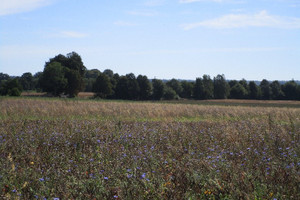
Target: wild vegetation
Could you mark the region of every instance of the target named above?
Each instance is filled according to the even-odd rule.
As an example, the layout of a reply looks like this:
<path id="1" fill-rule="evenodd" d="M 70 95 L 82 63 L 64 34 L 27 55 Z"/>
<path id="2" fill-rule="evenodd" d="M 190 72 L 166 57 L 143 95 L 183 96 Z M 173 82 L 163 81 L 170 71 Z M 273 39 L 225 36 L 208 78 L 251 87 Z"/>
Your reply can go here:
<path id="1" fill-rule="evenodd" d="M 36 98 L 11 98 L 5 97 L 0 99 L 0 198 L 5 199 L 274 199 L 299 199 L 300 163 L 299 155 L 300 123 L 300 108 L 283 104 L 281 107 L 259 106 L 254 107 L 246 104 L 226 105 L 155 103 L 141 102 L 102 101 Z"/>

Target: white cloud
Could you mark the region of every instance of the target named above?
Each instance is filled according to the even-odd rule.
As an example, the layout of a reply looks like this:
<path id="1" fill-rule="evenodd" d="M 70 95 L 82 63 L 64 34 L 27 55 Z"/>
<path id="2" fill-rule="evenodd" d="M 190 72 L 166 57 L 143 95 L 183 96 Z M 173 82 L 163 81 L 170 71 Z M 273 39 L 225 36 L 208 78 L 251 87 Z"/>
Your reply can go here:
<path id="1" fill-rule="evenodd" d="M 285 17 L 279 16 L 270 15 L 264 10 L 260 12 L 255 14 L 250 15 L 244 14 L 231 14 L 223 16 L 219 18 L 208 20 L 202 21 L 197 23 L 193 23 L 182 25 L 183 29 L 186 30 L 195 29 L 193 28 L 202 27 L 215 28 L 222 29 L 231 28 L 254 27 L 266 27 L 275 28 L 292 29 L 296 29 L 300 28 L 300 18 Z"/>
<path id="2" fill-rule="evenodd" d="M 153 16 L 157 16 L 158 14 L 158 12 L 152 11 L 128 11 L 127 13 L 131 15 L 142 16 L 149 17 Z"/>
<path id="3" fill-rule="evenodd" d="M 114 22 L 114 25 L 121 26 L 137 26 L 137 24 L 131 22 L 121 21 L 118 21 Z"/>
<path id="4" fill-rule="evenodd" d="M 0 12 L 0 16 L 8 15 L 13 14 L 31 11 L 37 9 L 37 8 L 49 5 L 54 1 L 52 0 L 1 0 Z"/>

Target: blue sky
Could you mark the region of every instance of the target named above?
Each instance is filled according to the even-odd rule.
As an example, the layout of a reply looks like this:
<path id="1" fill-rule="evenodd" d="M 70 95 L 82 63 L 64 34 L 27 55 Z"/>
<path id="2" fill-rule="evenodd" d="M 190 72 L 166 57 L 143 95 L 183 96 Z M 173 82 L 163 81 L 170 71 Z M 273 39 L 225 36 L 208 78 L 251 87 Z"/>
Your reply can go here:
<path id="1" fill-rule="evenodd" d="M 83 62 L 88 69 L 110 69 L 122 75 L 132 72 L 136 75 L 142 74 L 152 78 L 168 79 L 172 78 L 185 79 L 192 79 L 207 74 L 213 77 L 219 74 L 225 74 L 227 79 L 234 79 L 261 80 L 265 78 L 269 80 L 300 80 L 300 0 L 83 0 L 1 0 L 0 11 L 0 72 L 6 73 L 10 75 L 21 75 L 25 72 L 35 73 L 43 70 L 45 62 L 56 55 L 68 53 L 74 51 L 81 55 Z"/>

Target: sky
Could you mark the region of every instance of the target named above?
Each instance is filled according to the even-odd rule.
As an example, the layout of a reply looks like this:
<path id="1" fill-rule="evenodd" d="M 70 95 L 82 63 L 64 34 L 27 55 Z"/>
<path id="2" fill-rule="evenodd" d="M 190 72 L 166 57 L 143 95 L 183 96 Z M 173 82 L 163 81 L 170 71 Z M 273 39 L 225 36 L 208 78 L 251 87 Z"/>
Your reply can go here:
<path id="1" fill-rule="evenodd" d="M 212 77 L 223 73 L 227 79 L 266 80 L 300 80 L 300 0 L 1 0 L 0 9 L 0 72 L 12 75 L 19 76 L 26 72 L 36 73 L 44 69 L 45 62 L 59 54 L 65 55 L 74 51 L 80 55 L 87 69 L 111 70 L 122 75 L 130 73 L 146 75 L 150 78 L 167 79 L 175 78 L 193 80 L 206 74 Z"/>

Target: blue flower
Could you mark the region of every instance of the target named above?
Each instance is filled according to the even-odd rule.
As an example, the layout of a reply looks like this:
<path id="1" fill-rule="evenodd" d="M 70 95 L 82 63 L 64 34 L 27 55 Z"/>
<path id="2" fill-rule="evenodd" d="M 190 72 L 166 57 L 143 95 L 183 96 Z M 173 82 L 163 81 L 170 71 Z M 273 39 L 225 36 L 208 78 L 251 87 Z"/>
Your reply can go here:
<path id="1" fill-rule="evenodd" d="M 58 198 L 53 198 L 53 200 L 61 200 Z"/>
<path id="2" fill-rule="evenodd" d="M 105 180 L 108 180 L 108 177 L 104 177 Z"/>
<path id="3" fill-rule="evenodd" d="M 146 177 L 146 173 L 143 173 L 141 176 L 142 180 L 143 179 Z"/>
<path id="4" fill-rule="evenodd" d="M 46 180 L 43 178 L 38 179 L 42 182 Z"/>

